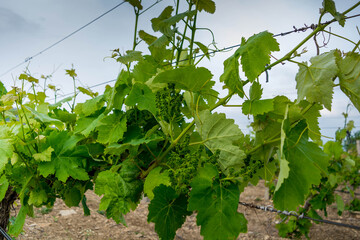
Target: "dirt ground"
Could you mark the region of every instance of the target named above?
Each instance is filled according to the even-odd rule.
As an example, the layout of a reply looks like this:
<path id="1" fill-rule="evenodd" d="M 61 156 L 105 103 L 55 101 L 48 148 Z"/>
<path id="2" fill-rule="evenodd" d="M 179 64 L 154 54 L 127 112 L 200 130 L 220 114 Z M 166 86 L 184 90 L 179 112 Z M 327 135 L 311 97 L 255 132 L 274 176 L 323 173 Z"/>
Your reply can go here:
<path id="1" fill-rule="evenodd" d="M 111 240 L 132 240 L 139 239 L 143 240 L 158 239 L 158 237 L 154 230 L 154 224 L 147 224 L 147 207 L 149 203 L 144 199 L 136 210 L 130 213 L 125 217 L 128 227 L 116 223 L 112 220 L 97 212 L 99 202 L 100 198 L 92 192 L 87 192 L 88 205 L 91 211 L 91 216 L 84 216 L 83 211 L 81 207 L 76 207 L 68 208 L 62 201 L 58 200 L 51 212 L 44 214 L 44 209 L 36 209 L 34 218 L 28 218 L 25 223 L 23 232 L 19 235 L 18 240 L 33 239 L 46 239 L 57 240 L 64 239 L 68 240 L 72 239 Z M 274 213 L 266 212 L 242 206 L 239 206 L 239 212 L 242 212 L 248 220 L 248 233 L 240 235 L 238 239 L 281 239 L 275 227 L 275 223 L 282 220 Z M 310 233 L 310 238 L 323 240 L 330 239 L 360 239 L 360 232 L 352 229 L 325 224 L 314 224 Z M 265 187 L 262 183 L 257 186 L 250 186 L 246 188 L 245 192 L 241 194 L 240 200 L 246 202 L 264 206 L 273 204 L 270 201 L 264 200 Z M 200 229 L 196 224 L 196 219 L 194 215 L 189 217 L 181 229 L 177 230 L 176 240 L 192 240 L 203 239 L 200 235 Z M 353 225 L 360 226 L 360 213 L 354 213 L 344 212 L 342 216 L 338 216 L 335 207 L 330 206 L 328 210 L 329 213 L 328 220 L 336 221 Z M 345 192 L 343 197 L 347 197 Z"/>

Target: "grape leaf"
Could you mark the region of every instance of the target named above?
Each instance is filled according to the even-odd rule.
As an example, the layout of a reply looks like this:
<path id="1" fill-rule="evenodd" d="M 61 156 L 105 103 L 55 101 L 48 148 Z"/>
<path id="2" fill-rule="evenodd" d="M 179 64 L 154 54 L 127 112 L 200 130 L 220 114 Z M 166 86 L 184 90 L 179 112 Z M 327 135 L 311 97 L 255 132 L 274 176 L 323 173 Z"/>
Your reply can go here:
<path id="1" fill-rule="evenodd" d="M 138 62 L 134 67 L 133 71 L 133 75 L 136 81 L 144 83 L 149 80 L 152 76 L 156 74 L 157 70 L 157 66 L 155 61 L 149 56 L 144 56 L 145 59 Z"/>
<path id="2" fill-rule="evenodd" d="M 194 44 L 196 44 L 207 58 L 210 60 L 209 49 L 209 48 L 202 43 L 197 41 L 194 41 Z"/>
<path id="3" fill-rule="evenodd" d="M 122 138 L 124 133 L 127 129 L 127 124 L 126 116 L 122 113 L 119 111 L 114 111 L 114 113 L 105 117 L 101 120 L 101 125 L 96 128 L 98 132 L 98 142 L 105 144 L 110 143 L 118 142 Z"/>
<path id="4" fill-rule="evenodd" d="M 84 135 L 86 137 L 88 137 L 96 128 L 97 127 L 101 125 L 101 120 L 106 116 L 103 114 L 98 115 L 100 116 L 94 117 L 83 117 L 78 119 L 76 123 L 75 129 L 75 133 L 80 133 Z"/>
<path id="5" fill-rule="evenodd" d="M 55 118 L 65 123 L 68 123 L 72 125 L 75 124 L 77 116 L 77 115 L 73 113 L 69 113 L 66 109 L 54 109 L 53 111 L 55 115 L 54 118 Z"/>
<path id="6" fill-rule="evenodd" d="M 142 10 L 143 8 L 143 6 L 141 4 L 141 0 L 124 0 L 129 3 L 134 7 L 135 7 L 139 10 Z"/>
<path id="7" fill-rule="evenodd" d="M 10 131 L 5 125 L 1 125 L 3 126 L 0 126 L 0 173 L 1 173 L 4 167 L 11 157 L 12 157 L 13 153 L 12 139 L 10 135 Z"/>
<path id="8" fill-rule="evenodd" d="M 158 168 L 153 169 L 148 175 L 145 180 L 144 187 L 144 192 L 151 201 L 154 197 L 153 189 L 160 185 L 162 184 L 166 186 L 170 186 L 171 184 L 169 175 L 169 171 L 165 170 L 166 171 L 161 172 L 162 168 L 160 167 L 156 167 Z"/>
<path id="9" fill-rule="evenodd" d="M 185 67 L 168 70 L 160 73 L 154 78 L 153 83 L 175 83 L 176 87 L 181 89 L 186 90 L 193 92 L 198 92 L 202 94 L 208 94 L 217 96 L 217 92 L 211 89 L 215 83 L 214 81 L 211 81 L 212 76 L 213 76 L 209 70 L 203 67 L 196 68 L 195 66 L 187 66 Z"/>
<path id="10" fill-rule="evenodd" d="M 247 232 L 247 221 L 243 215 L 243 214 L 237 212 L 240 192 L 236 184 L 231 183 L 226 187 L 219 179 L 218 171 L 214 166 L 207 164 L 198 170 L 198 175 L 192 180 L 188 209 L 190 211 L 197 211 L 197 225 L 201 226 L 201 234 L 205 239 L 234 239 L 238 236 L 240 232 Z"/>
<path id="11" fill-rule="evenodd" d="M 3 200 L 7 191 L 9 186 L 9 182 L 6 177 L 5 175 L 2 175 L 0 179 L 0 203 Z"/>
<path id="12" fill-rule="evenodd" d="M 97 91 L 96 93 L 91 90 L 90 88 L 78 87 L 77 88 L 80 92 L 93 98 L 94 97 L 98 96 L 98 95 Z"/>
<path id="13" fill-rule="evenodd" d="M 71 96 L 69 97 L 67 97 L 53 104 L 51 104 L 49 105 L 49 109 L 54 109 L 58 107 L 62 106 L 62 104 L 70 101 L 75 97 Z"/>
<path id="14" fill-rule="evenodd" d="M 125 52 L 127 53 L 116 58 L 117 61 L 122 63 L 125 64 L 125 65 L 135 61 L 141 61 L 143 59 L 142 55 L 140 51 L 128 50 Z"/>
<path id="15" fill-rule="evenodd" d="M 216 113 L 212 114 L 210 111 L 206 110 L 199 113 L 199 117 L 195 118 L 197 130 L 202 138 L 205 145 L 213 152 L 220 150 L 219 163 L 224 170 L 230 167 L 237 167 L 243 165 L 243 160 L 246 156 L 243 150 L 242 150 L 237 146 L 233 143 L 243 138 L 243 134 L 237 125 L 235 124 L 233 119 L 226 119 L 226 115 L 222 113 L 220 114 Z"/>
<path id="16" fill-rule="evenodd" d="M 152 27 L 155 32 L 159 31 L 160 29 L 160 23 L 165 20 L 171 17 L 171 13 L 173 12 L 173 7 L 171 6 L 167 6 L 161 13 L 159 16 L 159 17 L 151 19 Z"/>
<path id="17" fill-rule="evenodd" d="M 306 120 L 309 130 L 309 136 L 314 142 L 319 144 L 322 145 L 321 134 L 319 125 L 318 118 L 321 117 L 320 110 L 324 109 L 323 108 L 320 104 L 314 104 L 307 112 L 303 114 L 303 116 Z M 299 103 L 299 106 L 303 109 L 307 107 L 310 103 L 304 100 Z"/>
<path id="18" fill-rule="evenodd" d="M 239 54 L 235 52 L 232 56 L 225 60 L 223 64 L 224 66 L 224 72 L 220 77 L 220 82 L 224 82 L 225 86 L 222 88 L 227 88 L 238 94 L 241 98 L 244 96 L 244 93 L 242 81 L 239 74 L 239 61 L 240 56 Z"/>
<path id="19" fill-rule="evenodd" d="M 195 2 L 197 10 L 200 11 L 204 10 L 205 11 L 212 14 L 215 13 L 216 8 L 215 3 L 214 1 L 210 0 L 197 0 L 192 2 Z"/>
<path id="20" fill-rule="evenodd" d="M 126 225 L 123 215 L 129 212 L 131 208 L 134 204 L 138 202 L 141 196 L 142 189 L 142 181 L 135 178 L 138 174 L 139 170 L 135 163 L 130 160 L 125 160 L 121 165 L 120 172 L 115 172 L 111 170 L 108 170 L 100 172 L 96 179 L 95 184 L 95 193 L 100 196 L 100 195 L 104 195 L 101 200 L 99 207 L 99 210 L 105 210 L 108 218 L 113 218 L 117 223 L 121 222 Z"/>
<path id="21" fill-rule="evenodd" d="M 251 114 L 255 116 L 257 115 L 266 113 L 271 111 L 274 110 L 273 101 L 273 99 L 264 99 L 262 100 L 245 100 L 242 106 L 242 113 L 246 115 Z"/>
<path id="22" fill-rule="evenodd" d="M 330 156 L 328 157 L 335 159 L 339 159 L 341 158 L 341 154 L 344 152 L 342 146 L 340 142 L 329 141 L 325 143 L 324 148 L 324 152 Z"/>
<path id="23" fill-rule="evenodd" d="M 173 35 L 173 31 L 171 30 L 171 26 L 172 26 L 186 17 L 191 17 L 195 15 L 197 11 L 188 11 L 172 16 L 171 15 L 173 9 L 170 5 L 164 9 L 164 10 L 160 15 L 158 18 L 155 18 L 151 19 L 152 25 L 152 27 L 155 32 L 159 31 L 165 35 L 169 37 Z"/>
<path id="24" fill-rule="evenodd" d="M 270 58 L 269 54 L 273 51 L 279 51 L 279 45 L 271 33 L 265 31 L 251 36 L 246 42 L 244 38 L 242 40 L 241 46 L 237 49 L 236 54 L 239 54 L 241 57 L 241 62 L 243 70 L 245 74 L 249 81 L 254 81 L 265 69 L 266 64 L 270 64 Z"/>
<path id="25" fill-rule="evenodd" d="M 9 232 L 7 232 L 11 235 L 13 235 L 16 237 L 19 235 L 23 228 L 27 214 L 31 211 L 32 211 L 30 206 L 28 205 L 22 205 L 17 215 L 14 223 L 9 225 Z"/>
<path id="26" fill-rule="evenodd" d="M 31 191 L 30 196 L 28 202 L 29 205 L 33 205 L 37 207 L 39 207 L 43 204 L 47 202 L 48 198 L 48 194 L 45 189 L 41 188 L 36 188 Z"/>
<path id="27" fill-rule="evenodd" d="M 107 102 L 107 111 L 111 111 L 114 108 L 120 110 L 122 109 L 122 107 L 124 100 L 125 96 L 129 93 L 131 89 L 127 86 L 131 78 L 131 76 L 127 71 L 123 70 L 122 70 L 118 76 L 114 87 L 107 87 L 104 94 L 104 97 Z"/>
<path id="28" fill-rule="evenodd" d="M 154 115 L 156 115 L 156 111 L 155 95 L 148 86 L 142 83 L 135 83 L 132 88 L 128 96 L 125 101 L 126 106 L 134 106 L 137 104 L 139 110 L 147 110 L 153 114 Z"/>
<path id="29" fill-rule="evenodd" d="M 342 14 L 336 11 L 336 9 L 335 2 L 332 0 L 324 0 L 322 4 L 323 5 L 323 9 L 325 12 L 329 12 L 342 27 L 344 27 L 345 23 L 345 16 Z"/>
<path id="30" fill-rule="evenodd" d="M 125 138 L 123 142 L 124 143 L 119 144 L 117 143 L 113 143 L 108 145 L 105 150 L 105 154 L 109 154 L 118 155 L 122 154 L 125 150 L 129 149 L 132 147 L 137 147 L 142 144 L 147 144 L 154 141 L 154 142 L 161 141 L 164 139 L 164 138 L 155 134 L 154 134 L 150 136 L 144 136 L 146 137 L 141 136 L 134 138 L 129 139 Z"/>
<path id="31" fill-rule="evenodd" d="M 43 123 L 50 123 L 59 124 L 59 122 L 61 127 L 62 123 L 60 120 L 53 118 L 52 118 L 46 114 L 36 111 L 30 107 L 26 106 L 23 106 L 32 113 L 35 117 L 35 118 Z"/>
<path id="32" fill-rule="evenodd" d="M 158 234 L 160 239 L 169 240 L 174 239 L 176 230 L 180 228 L 185 221 L 187 215 L 191 215 L 187 210 L 187 198 L 183 195 L 177 195 L 174 189 L 168 186 L 160 185 L 154 189 L 154 197 L 151 201 L 149 207 L 148 222 L 155 222 L 155 229 Z"/>
<path id="33" fill-rule="evenodd" d="M 142 30 L 141 29 L 138 33 L 139 37 L 149 45 L 151 45 L 156 39 L 157 41 L 157 37 L 153 36 L 154 35 L 149 34 Z"/>
<path id="34" fill-rule="evenodd" d="M 33 158 L 37 161 L 45 161 L 47 162 L 51 161 L 51 155 L 54 150 L 52 147 L 48 147 L 47 149 L 40 153 L 37 153 L 33 154 Z"/>
<path id="35" fill-rule="evenodd" d="M 296 86 L 298 94 L 298 101 L 302 100 L 306 97 L 309 102 L 314 102 L 322 104 L 329 110 L 331 110 L 332 97 L 334 84 L 333 82 L 338 72 L 338 68 L 336 62 L 335 51 L 331 51 L 314 57 L 310 59 L 311 64 L 309 67 L 306 62 L 299 64 L 299 71 L 296 76 Z"/>
<path id="36" fill-rule="evenodd" d="M 286 161 L 288 161 L 288 167 L 290 170 L 286 179 L 284 179 L 281 185 L 277 186 L 277 190 L 274 195 L 274 204 L 276 208 L 284 210 L 295 210 L 299 205 L 304 203 L 305 197 L 308 193 L 312 184 L 316 185 L 320 183 L 321 173 L 327 174 L 328 156 L 314 143 L 308 141 L 307 128 L 305 120 L 301 120 L 293 129 L 286 133 L 286 137 L 284 143 L 284 154 Z"/>
<path id="37" fill-rule="evenodd" d="M 0 97 L 6 94 L 7 92 L 7 91 L 3 83 L 0 81 Z"/>
<path id="38" fill-rule="evenodd" d="M 103 95 L 101 95 L 94 98 L 88 100 L 81 104 L 81 103 L 76 106 L 75 110 L 78 114 L 82 113 L 86 116 L 90 116 L 91 115 L 103 107 L 104 105 L 105 100 Z"/>
<path id="39" fill-rule="evenodd" d="M 50 147 L 54 149 L 52 153 L 52 157 L 51 161 L 43 162 L 39 162 L 38 168 L 39 172 L 42 176 L 46 177 L 51 174 L 55 174 L 55 175 L 60 181 L 65 182 L 70 177 L 81 180 L 88 180 L 89 176 L 88 175 L 83 167 L 83 160 L 89 157 L 88 152 L 85 146 L 76 146 L 78 141 L 80 141 L 82 138 L 74 136 L 67 132 L 63 131 L 61 132 L 52 132 L 46 139 L 46 143 L 41 146 L 43 150 L 47 149 Z"/>
<path id="40" fill-rule="evenodd" d="M 348 53 L 345 58 L 338 61 L 338 65 L 340 70 L 339 72 L 340 88 L 349 98 L 358 111 L 360 111 L 360 53 Z"/>

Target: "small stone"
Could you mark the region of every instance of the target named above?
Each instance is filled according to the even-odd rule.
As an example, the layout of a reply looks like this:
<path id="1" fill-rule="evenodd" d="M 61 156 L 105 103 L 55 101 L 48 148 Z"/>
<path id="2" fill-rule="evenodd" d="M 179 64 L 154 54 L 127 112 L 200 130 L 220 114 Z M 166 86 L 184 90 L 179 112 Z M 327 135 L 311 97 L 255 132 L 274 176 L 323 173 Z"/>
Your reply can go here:
<path id="1" fill-rule="evenodd" d="M 60 210 L 59 213 L 60 216 L 69 216 L 77 213 L 75 212 L 77 211 L 75 211 L 71 209 L 67 210 Z"/>

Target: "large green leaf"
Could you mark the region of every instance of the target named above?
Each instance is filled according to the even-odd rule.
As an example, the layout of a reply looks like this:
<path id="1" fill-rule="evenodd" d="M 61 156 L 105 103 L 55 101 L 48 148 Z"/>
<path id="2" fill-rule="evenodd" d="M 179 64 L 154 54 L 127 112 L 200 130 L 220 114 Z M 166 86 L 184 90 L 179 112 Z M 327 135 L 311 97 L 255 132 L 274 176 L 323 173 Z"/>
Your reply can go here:
<path id="1" fill-rule="evenodd" d="M 193 211 L 197 211 L 197 225 L 201 225 L 201 235 L 206 239 L 218 240 L 227 239 L 236 239 L 240 232 L 247 232 L 247 221 L 243 215 L 243 214 L 237 212 L 240 192 L 238 186 L 232 183 L 225 185 L 219 180 L 218 170 L 212 165 L 207 164 L 198 170 L 198 174 L 192 181 L 189 201 L 188 210 Z"/>
<path id="2" fill-rule="evenodd" d="M 155 231 L 159 234 L 160 239 L 167 240 L 172 240 L 175 236 L 176 230 L 180 228 L 185 221 L 187 215 L 191 215 L 187 210 L 187 198 L 183 195 L 177 195 L 174 189 L 168 186 L 160 185 L 154 189 L 154 197 L 150 203 L 149 207 L 148 222 L 155 222 Z"/>
<path id="3" fill-rule="evenodd" d="M 83 117 L 78 119 L 76 123 L 75 129 L 75 133 L 80 133 L 84 135 L 86 137 L 88 137 L 96 128 L 97 127 L 101 125 L 101 120 L 106 116 L 103 114 L 98 115 L 100 116 L 92 117 Z"/>
<path id="4" fill-rule="evenodd" d="M 31 211 L 31 207 L 28 205 L 24 205 L 23 207 L 22 205 L 18 213 L 14 222 L 15 223 L 10 224 L 9 227 L 9 234 L 13 235 L 17 237 L 19 235 L 23 228 L 27 214 Z"/>
<path id="5" fill-rule="evenodd" d="M 10 134 L 10 130 L 4 125 L 0 126 L 0 173 L 1 173 L 4 167 L 11 157 L 12 157 L 13 153 L 12 139 Z"/>
<path id="6" fill-rule="evenodd" d="M 193 0 L 193 2 L 195 2 L 197 10 L 200 11 L 204 10 L 205 11 L 212 14 L 215 13 L 216 7 L 215 2 L 211 0 Z"/>
<path id="7" fill-rule="evenodd" d="M 104 106 L 105 100 L 103 95 L 101 95 L 94 98 L 88 100 L 83 103 L 77 104 L 77 106 L 75 110 L 77 113 L 81 113 L 85 115 L 85 116 L 89 116 L 91 115 L 100 109 Z"/>
<path id="8" fill-rule="evenodd" d="M 154 35 L 149 34 L 142 30 L 141 29 L 138 33 L 139 37 L 144 41 L 147 43 L 145 44 L 151 45 L 153 42 L 157 40 L 157 37 L 153 36 Z"/>
<path id="9" fill-rule="evenodd" d="M 157 167 L 150 172 L 146 178 L 144 184 L 144 192 L 148 197 L 148 198 L 152 200 L 154 197 L 153 189 L 162 184 L 166 186 L 172 185 L 171 184 L 169 173 L 170 172 L 166 170 L 162 172 L 161 173 L 162 168 L 161 167 Z"/>
<path id="10" fill-rule="evenodd" d="M 155 61 L 149 56 L 145 56 L 143 60 L 139 61 L 134 67 L 133 71 L 133 75 L 136 81 L 144 83 L 149 80 L 152 76 L 156 74 L 157 70 L 157 65 Z"/>
<path id="11" fill-rule="evenodd" d="M 274 195 L 274 204 L 276 208 L 284 210 L 295 210 L 300 205 L 304 203 L 305 197 L 309 192 L 309 190 L 312 185 L 316 185 L 320 183 L 321 175 L 327 173 L 328 156 L 314 143 L 308 141 L 307 128 L 306 122 L 303 120 L 298 123 L 293 129 L 286 133 L 286 137 L 284 140 L 283 155 L 288 163 L 280 167 L 289 168 L 288 173 L 282 178 L 282 182 L 278 184 L 277 189 Z"/>
<path id="12" fill-rule="evenodd" d="M 333 16 L 336 21 L 337 21 L 343 28 L 345 24 L 345 15 L 336 11 L 336 9 L 335 2 L 332 0 L 324 0 L 322 4 L 323 6 L 323 11 L 328 12 Z"/>
<path id="13" fill-rule="evenodd" d="M 245 74 L 249 81 L 254 81 L 265 69 L 266 64 L 270 64 L 270 53 L 273 51 L 279 51 L 279 45 L 271 33 L 266 31 L 259 33 L 250 37 L 246 42 L 243 37 L 241 45 L 235 53 L 241 55 L 241 60 L 242 68 Z"/>
<path id="14" fill-rule="evenodd" d="M 0 201 L 2 201 L 3 200 L 5 196 L 9 186 L 9 182 L 6 177 L 5 175 L 2 175 L 0 179 Z"/>
<path id="15" fill-rule="evenodd" d="M 331 51 L 314 57 L 310 60 L 311 64 L 309 67 L 306 62 L 299 64 L 299 71 L 296 76 L 296 86 L 298 94 L 298 100 L 302 100 L 306 97 L 309 102 L 313 102 L 322 104 L 329 110 L 331 110 L 332 97 L 334 84 L 333 82 L 338 72 L 338 68 L 336 62 L 335 51 Z"/>
<path id="16" fill-rule="evenodd" d="M 117 61 L 122 63 L 125 64 L 125 65 L 135 61 L 141 61 L 143 59 L 142 55 L 140 51 L 128 50 L 127 49 L 126 54 L 120 55 L 121 56 L 117 57 Z"/>
<path id="17" fill-rule="evenodd" d="M 52 147 L 48 147 L 47 149 L 40 153 L 37 153 L 33 154 L 33 158 L 37 161 L 47 162 L 51 161 L 51 157 L 52 153 L 54 150 Z"/>
<path id="18" fill-rule="evenodd" d="M 265 99 L 261 100 L 252 100 L 254 101 L 249 100 L 245 100 L 242 106 L 242 113 L 246 115 L 251 114 L 255 116 L 257 115 L 266 113 L 271 111 L 274 109 L 273 104 L 273 99 Z"/>
<path id="19" fill-rule="evenodd" d="M 243 165 L 243 160 L 246 156 L 243 150 L 242 150 L 233 143 L 243 138 L 243 134 L 237 125 L 235 124 L 233 119 L 226 119 L 226 115 L 222 113 L 220 114 L 216 113 L 212 114 L 210 111 L 206 110 L 199 113 L 198 117 L 196 117 L 196 127 L 205 145 L 213 152 L 220 151 L 219 162 L 220 166 L 225 170 L 231 167 L 235 168 Z"/>
<path id="20" fill-rule="evenodd" d="M 244 97 L 244 93 L 242 81 L 240 78 L 239 71 L 239 62 L 240 54 L 239 54 L 235 52 L 232 56 L 225 60 L 223 64 L 224 66 L 224 72 L 220 77 L 220 82 L 224 82 L 225 86 L 222 88 L 227 88 L 238 94 L 240 97 Z"/>
<path id="21" fill-rule="evenodd" d="M 130 160 L 126 160 L 121 164 L 121 168 L 120 172 L 116 172 L 111 170 L 103 171 L 97 176 L 95 183 L 95 193 L 100 196 L 100 195 L 104 195 L 101 200 L 99 207 L 100 210 L 106 210 L 107 218 L 112 218 L 118 223 L 120 222 L 126 225 L 123 215 L 129 212 L 131 208 L 134 204 L 138 202 L 141 196 L 142 188 L 142 181 L 135 178 L 138 174 L 139 170 L 136 164 Z"/>
<path id="22" fill-rule="evenodd" d="M 338 61 L 338 65 L 340 70 L 339 73 L 340 87 L 343 92 L 347 95 L 355 107 L 360 111 L 360 53 L 348 53 L 345 58 Z"/>
<path id="23" fill-rule="evenodd" d="M 77 144 L 82 138 L 75 136 L 63 131 L 64 132 L 52 132 L 46 139 L 46 144 L 41 145 L 43 152 L 50 147 L 53 149 L 51 161 L 45 161 L 39 162 L 38 168 L 39 172 L 42 176 L 46 177 L 51 174 L 55 174 L 55 175 L 60 181 L 65 182 L 70 177 L 81 180 L 88 180 L 89 177 L 84 168 L 83 160 L 89 157 L 86 147 L 82 146 L 77 146 Z"/>
<path id="24" fill-rule="evenodd" d="M 121 139 L 122 139 L 124 132 L 127 130 L 126 117 L 124 114 L 118 111 L 114 111 L 114 113 L 105 117 L 101 120 L 101 125 L 97 127 L 98 135 L 98 139 L 97 139 L 99 142 L 104 144 L 117 142 Z"/>
<path id="25" fill-rule="evenodd" d="M 156 99 L 155 95 L 152 91 L 146 84 L 140 83 L 135 83 L 132 88 L 131 91 L 125 101 L 126 106 L 134 106 L 137 104 L 139 110 L 147 110 L 153 114 L 154 115 L 156 115 L 156 106 L 155 99 Z"/>
<path id="26" fill-rule="evenodd" d="M 36 111 L 30 107 L 26 106 L 24 107 L 31 112 L 37 120 L 41 121 L 43 123 L 51 123 L 58 124 L 62 125 L 62 122 L 60 120 L 53 118 L 52 118 L 46 114 Z"/>
<path id="27" fill-rule="evenodd" d="M 135 6 L 138 10 L 142 10 L 143 8 L 143 6 L 141 4 L 141 0 L 125 0 L 125 1 L 130 3 L 134 8 Z"/>
<path id="28" fill-rule="evenodd" d="M 3 83 L 0 81 L 0 97 L 6 94 L 7 92 L 7 91 Z"/>
<path id="29" fill-rule="evenodd" d="M 213 76 L 209 70 L 203 67 L 196 68 L 195 66 L 188 66 L 169 70 L 160 73 L 154 78 L 153 83 L 175 83 L 176 87 L 181 89 L 193 92 L 198 92 L 204 94 L 217 95 L 216 91 L 212 90 L 212 88 L 215 83 L 214 81 L 211 81 L 212 75 Z"/>
<path id="30" fill-rule="evenodd" d="M 313 104 L 307 112 L 303 114 L 303 116 L 306 120 L 309 130 L 309 136 L 315 143 L 319 143 L 321 146 L 322 141 L 321 138 L 321 134 L 319 125 L 318 118 L 321 117 L 320 110 L 324 109 L 323 108 L 320 104 Z M 299 104 L 302 109 L 308 107 L 310 103 L 306 101 L 301 101 Z"/>
<path id="31" fill-rule="evenodd" d="M 160 26 L 161 22 L 171 17 L 171 14 L 173 11 L 174 10 L 172 6 L 167 6 L 161 13 L 159 16 L 159 17 L 151 19 L 152 25 L 153 30 L 156 32 L 160 30 Z"/>
<path id="32" fill-rule="evenodd" d="M 186 17 L 191 17 L 196 14 L 196 11 L 188 11 L 172 16 L 171 15 L 173 8 L 170 6 L 164 9 L 164 10 L 158 18 L 155 18 L 151 19 L 153 31 L 159 31 L 165 35 L 170 36 L 174 33 L 171 29 L 172 26 L 180 21 Z"/>

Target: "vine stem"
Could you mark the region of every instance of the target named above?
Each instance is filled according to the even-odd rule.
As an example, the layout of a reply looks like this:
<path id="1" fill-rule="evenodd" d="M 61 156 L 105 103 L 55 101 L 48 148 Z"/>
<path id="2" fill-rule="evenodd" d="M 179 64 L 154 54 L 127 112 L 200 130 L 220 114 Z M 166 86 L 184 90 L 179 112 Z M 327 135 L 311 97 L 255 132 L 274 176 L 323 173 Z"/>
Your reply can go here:
<path id="1" fill-rule="evenodd" d="M 188 23 L 190 19 L 190 17 L 188 16 L 185 23 L 184 32 L 183 32 L 181 41 L 180 45 L 177 50 L 178 50 L 176 62 L 176 66 L 178 66 L 180 61 L 180 58 L 182 50 L 183 45 L 185 40 L 187 28 L 188 28 Z M 188 11 L 190 12 L 193 5 L 191 4 L 189 5 L 189 9 Z"/>
<path id="2" fill-rule="evenodd" d="M 135 23 L 134 34 L 133 45 L 133 49 L 134 51 L 137 45 L 138 44 L 136 40 L 137 34 L 138 22 L 140 14 L 139 13 L 139 9 L 136 9 L 134 6 L 135 18 Z M 141 1 L 140 2 L 141 4 Z"/>
<path id="3" fill-rule="evenodd" d="M 193 61 L 193 48 L 195 37 L 196 29 L 197 13 L 198 15 L 197 6 L 196 9 L 196 13 L 194 17 L 193 23 L 193 27 L 192 25 L 191 29 L 192 30 L 190 43 L 189 60 L 189 64 L 191 65 Z"/>
<path id="4" fill-rule="evenodd" d="M 188 124 L 188 125 L 178 136 L 170 145 L 161 155 L 160 157 L 156 159 L 152 165 L 145 171 L 140 174 L 140 178 L 145 178 L 150 172 L 152 170 L 160 164 L 161 162 L 166 156 L 177 144 L 181 139 L 181 138 L 185 136 L 190 129 L 195 125 L 195 120 L 194 120 Z M 233 91 L 230 91 L 228 95 L 218 101 L 214 106 L 209 109 L 211 111 L 224 104 L 231 98 L 234 93 Z"/>

